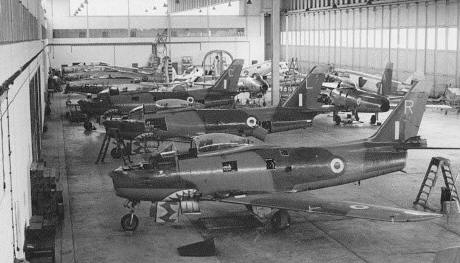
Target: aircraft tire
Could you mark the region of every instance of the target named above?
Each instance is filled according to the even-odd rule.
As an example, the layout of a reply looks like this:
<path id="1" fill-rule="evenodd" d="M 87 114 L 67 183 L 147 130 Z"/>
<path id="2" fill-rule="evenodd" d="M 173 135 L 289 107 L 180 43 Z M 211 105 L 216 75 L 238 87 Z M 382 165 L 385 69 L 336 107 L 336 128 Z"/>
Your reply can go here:
<path id="1" fill-rule="evenodd" d="M 279 210 L 274 214 L 270 220 L 271 228 L 273 232 L 276 232 L 281 231 L 286 229 L 290 226 L 291 220 L 289 213 L 285 210 Z M 283 224 L 284 219 L 286 223 Z"/>
<path id="2" fill-rule="evenodd" d="M 117 159 L 121 158 L 122 154 L 122 150 L 117 147 L 114 147 L 111 151 L 110 153 L 113 159 Z"/>
<path id="3" fill-rule="evenodd" d="M 83 125 L 86 131 L 91 131 L 93 130 L 93 126 L 91 122 L 88 120 L 86 120 Z"/>
<path id="4" fill-rule="evenodd" d="M 371 125 L 375 125 L 376 123 L 376 115 L 375 114 L 371 116 L 370 123 Z"/>
<path id="5" fill-rule="evenodd" d="M 340 125 L 341 121 L 341 120 L 340 116 L 336 115 L 333 117 L 333 119 L 336 125 Z"/>
<path id="6" fill-rule="evenodd" d="M 139 221 L 138 217 L 134 214 L 128 213 L 121 218 L 121 225 L 124 231 L 134 231 L 137 229 L 139 222 Z"/>

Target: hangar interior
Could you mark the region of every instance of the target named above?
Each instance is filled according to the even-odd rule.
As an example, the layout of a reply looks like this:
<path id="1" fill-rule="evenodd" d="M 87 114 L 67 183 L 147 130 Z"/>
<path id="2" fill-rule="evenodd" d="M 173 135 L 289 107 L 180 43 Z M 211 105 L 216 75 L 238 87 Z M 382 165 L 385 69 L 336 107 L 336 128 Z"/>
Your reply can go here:
<path id="1" fill-rule="evenodd" d="M 377 262 L 454 262 L 460 253 L 459 200 L 456 188 L 460 165 L 460 55 L 460 2 L 449 0 L 135 0 L 0 0 L 0 123 L 2 184 L 0 191 L 0 262 Z"/>

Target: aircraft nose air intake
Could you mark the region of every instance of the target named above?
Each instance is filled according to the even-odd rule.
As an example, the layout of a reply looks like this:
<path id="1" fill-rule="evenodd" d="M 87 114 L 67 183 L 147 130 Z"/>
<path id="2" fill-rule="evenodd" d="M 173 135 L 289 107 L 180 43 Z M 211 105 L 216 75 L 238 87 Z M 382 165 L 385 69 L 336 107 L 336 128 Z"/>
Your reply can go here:
<path id="1" fill-rule="evenodd" d="M 120 167 L 107 174 L 112 178 L 115 178 L 123 173 L 123 169 Z"/>
<path id="2" fill-rule="evenodd" d="M 390 108 L 390 104 L 388 100 L 386 99 L 384 99 L 381 104 L 380 108 L 382 112 L 385 112 L 389 110 Z"/>

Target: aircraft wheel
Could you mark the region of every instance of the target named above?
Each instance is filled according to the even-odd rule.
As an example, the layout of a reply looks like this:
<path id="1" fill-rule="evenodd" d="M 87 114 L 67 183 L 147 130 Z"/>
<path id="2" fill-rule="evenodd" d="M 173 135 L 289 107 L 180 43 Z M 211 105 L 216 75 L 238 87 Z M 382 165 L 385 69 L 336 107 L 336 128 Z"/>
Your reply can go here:
<path id="1" fill-rule="evenodd" d="M 279 210 L 273 215 L 270 221 L 271 225 L 273 231 L 276 232 L 287 229 L 290 225 L 291 221 L 289 213 L 285 210 Z"/>
<path id="2" fill-rule="evenodd" d="M 372 125 L 376 124 L 376 115 L 372 115 L 370 120 L 370 124 Z"/>
<path id="3" fill-rule="evenodd" d="M 340 125 L 341 121 L 341 120 L 340 116 L 336 115 L 333 117 L 333 121 L 334 121 L 336 125 Z"/>
<path id="4" fill-rule="evenodd" d="M 110 153 L 112 157 L 112 158 L 117 159 L 121 158 L 122 154 L 122 150 L 120 148 L 116 147 L 112 149 Z"/>
<path id="5" fill-rule="evenodd" d="M 357 121 L 359 121 L 359 118 L 356 114 L 355 119 Z"/>
<path id="6" fill-rule="evenodd" d="M 134 214 L 129 213 L 129 214 L 124 215 L 121 219 L 121 225 L 124 231 L 134 231 L 138 227 L 139 221 L 138 217 Z"/>
<path id="7" fill-rule="evenodd" d="M 93 130 L 93 126 L 91 122 L 88 120 L 86 120 L 83 125 L 86 131 L 91 131 Z"/>

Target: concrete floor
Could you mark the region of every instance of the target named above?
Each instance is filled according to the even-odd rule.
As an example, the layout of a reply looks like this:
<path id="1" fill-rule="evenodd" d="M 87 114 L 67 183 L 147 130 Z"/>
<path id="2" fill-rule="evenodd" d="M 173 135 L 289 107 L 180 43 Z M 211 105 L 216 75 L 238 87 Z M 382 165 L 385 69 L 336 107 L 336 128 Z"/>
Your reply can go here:
<path id="1" fill-rule="evenodd" d="M 112 160 L 109 155 L 104 164 L 94 165 L 104 133 L 101 127 L 90 133 L 85 133 L 81 124 L 73 124 L 60 118 L 64 112 L 64 96 L 57 94 L 53 100 L 53 110 L 45 143 L 44 155 L 61 164 L 64 184 L 66 216 L 58 243 L 58 262 L 281 262 L 432 262 L 436 251 L 453 246 L 460 246 L 460 220 L 456 217 L 449 218 L 449 223 L 445 217 L 430 221 L 411 223 L 394 223 L 299 213 L 291 213 L 293 224 L 289 229 L 278 233 L 267 233 L 257 229 L 214 231 L 207 231 L 191 223 L 202 217 L 230 216 L 247 213 L 244 207 L 226 204 L 205 202 L 201 204 L 202 215 L 184 217 L 175 225 L 157 225 L 149 215 L 149 204 L 143 203 L 135 210 L 140 219 L 140 225 L 134 234 L 121 231 L 120 219 L 127 211 L 122 205 L 125 201 L 115 196 L 108 172 L 122 164 L 120 160 Z M 322 197 L 407 208 L 411 208 L 426 169 L 431 157 L 440 155 L 451 159 L 456 174 L 460 166 L 460 156 L 457 151 L 440 151 L 414 150 L 409 152 L 406 173 L 399 172 L 363 181 L 360 185 L 350 184 L 311 192 Z M 319 145 L 367 137 L 377 128 L 365 123 L 359 126 L 335 127 L 327 114 L 315 118 L 313 127 L 269 135 L 266 142 L 281 145 Z M 452 112 L 446 115 L 436 110 L 428 109 L 425 114 L 419 134 L 428 140 L 428 146 L 460 147 L 460 116 Z M 207 237 L 214 237 L 218 253 L 217 257 L 195 258 L 178 256 L 176 247 L 202 240 Z M 440 182 L 431 198 L 433 207 L 439 208 Z M 368 120 L 370 116 L 362 113 L 361 120 Z M 64 144 L 65 152 L 58 154 Z M 382 114 L 381 119 L 387 116 Z"/>

